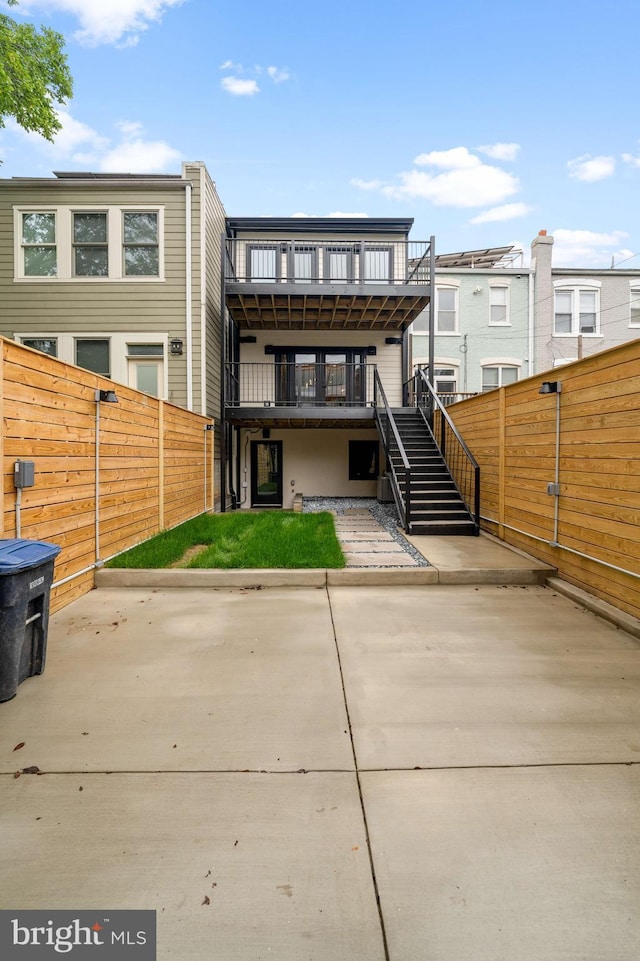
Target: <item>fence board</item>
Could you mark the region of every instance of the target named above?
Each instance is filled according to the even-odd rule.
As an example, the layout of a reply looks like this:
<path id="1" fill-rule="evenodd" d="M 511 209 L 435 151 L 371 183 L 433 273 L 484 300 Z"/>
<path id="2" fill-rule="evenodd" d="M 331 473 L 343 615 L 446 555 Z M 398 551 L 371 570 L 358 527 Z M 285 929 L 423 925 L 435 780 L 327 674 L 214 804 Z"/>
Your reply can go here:
<path id="1" fill-rule="evenodd" d="M 3 503 L 0 513 L 0 537 L 15 537 L 17 522 L 12 468 L 16 459 L 35 461 L 36 486 L 24 490 L 20 513 L 21 537 L 51 541 L 63 547 L 55 566 L 51 605 L 54 612 L 94 587 L 93 568 L 96 562 L 96 506 L 99 514 L 99 540 L 101 560 L 134 545 L 162 530 L 212 508 L 211 463 L 206 463 L 206 479 L 210 494 L 205 504 L 205 427 L 210 420 L 140 393 L 122 385 L 117 385 L 118 404 L 101 404 L 97 412 L 94 390 L 114 387 L 110 381 L 0 337 L 0 414 L 3 424 L 0 440 Z M 99 501 L 96 505 L 96 423 L 99 414 Z"/>
<path id="2" fill-rule="evenodd" d="M 559 398 L 560 420 L 558 471 L 560 490 L 558 505 L 558 546 L 553 543 L 555 496 L 547 494 L 547 484 L 555 481 L 556 459 L 556 395 L 539 395 L 540 384 L 552 376 L 550 371 L 449 407 L 449 413 L 481 467 L 482 526 L 511 544 L 556 567 L 563 578 L 636 617 L 640 617 L 640 415 L 637 399 L 640 388 L 640 341 L 635 340 L 553 371 L 553 377 L 563 383 Z M 504 394 L 504 424 L 499 416 L 499 394 Z"/>

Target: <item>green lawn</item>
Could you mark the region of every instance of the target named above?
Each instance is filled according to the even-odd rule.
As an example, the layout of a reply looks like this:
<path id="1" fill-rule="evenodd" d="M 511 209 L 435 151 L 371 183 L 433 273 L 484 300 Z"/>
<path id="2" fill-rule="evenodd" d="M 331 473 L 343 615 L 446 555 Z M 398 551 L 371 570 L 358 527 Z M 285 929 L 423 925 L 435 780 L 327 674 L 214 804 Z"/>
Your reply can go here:
<path id="1" fill-rule="evenodd" d="M 308 514 L 273 511 L 251 514 L 237 512 L 213 515 L 202 515 L 189 521 L 115 557 L 104 566 L 111 568 L 155 569 L 172 567 L 241 569 L 264 568 L 342 568 L 346 563 L 336 536 L 332 515 L 327 512 Z"/>

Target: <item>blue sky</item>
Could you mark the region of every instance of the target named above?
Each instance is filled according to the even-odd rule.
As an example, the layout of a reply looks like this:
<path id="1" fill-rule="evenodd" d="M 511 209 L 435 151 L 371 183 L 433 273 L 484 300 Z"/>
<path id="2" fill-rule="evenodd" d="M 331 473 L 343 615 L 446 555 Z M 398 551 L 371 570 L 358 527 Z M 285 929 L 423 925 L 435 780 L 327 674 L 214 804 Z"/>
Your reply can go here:
<path id="1" fill-rule="evenodd" d="M 416 241 L 435 234 L 437 253 L 517 243 L 526 250 L 540 229 L 553 233 L 555 265 L 640 267 L 640 118 L 637 89 L 637 39 L 640 11 L 636 0 L 561 0 L 489 5 L 471 0 L 436 4 L 428 0 L 302 3 L 248 0 L 236 5 L 209 0 L 24 0 L 10 15 L 51 26 L 64 34 L 74 82 L 74 99 L 61 110 L 63 129 L 53 146 L 8 122 L 0 134 L 0 176 L 50 176 L 53 170 L 179 172 L 181 159 L 205 161 L 229 215 L 279 216 L 348 214 L 413 217 Z"/>

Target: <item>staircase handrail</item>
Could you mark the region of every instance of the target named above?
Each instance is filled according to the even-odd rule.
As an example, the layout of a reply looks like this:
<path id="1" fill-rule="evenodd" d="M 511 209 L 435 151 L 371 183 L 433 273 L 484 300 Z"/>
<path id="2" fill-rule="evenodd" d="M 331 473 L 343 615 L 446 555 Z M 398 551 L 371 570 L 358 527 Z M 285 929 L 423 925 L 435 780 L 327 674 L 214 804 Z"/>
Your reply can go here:
<path id="1" fill-rule="evenodd" d="M 379 374 L 376 368 L 374 375 L 374 400 L 375 418 L 379 433 L 382 438 L 386 461 L 390 476 L 392 490 L 402 523 L 406 531 L 410 533 L 411 513 L 411 467 L 398 430 L 386 397 Z M 401 458 L 405 473 L 405 497 L 403 498 L 398 478 L 390 454 L 391 431 Z M 382 424 L 380 416 L 380 399 L 386 415 L 386 425 Z"/>
<path id="2" fill-rule="evenodd" d="M 435 390 L 422 369 L 418 369 L 409 385 L 414 404 L 421 412 L 423 417 L 432 431 L 436 443 L 444 460 L 448 465 L 444 431 L 445 424 L 454 436 L 474 473 L 473 498 L 473 506 L 469 502 L 471 498 L 467 498 L 464 491 L 458 486 L 458 490 L 474 520 L 476 532 L 480 531 L 480 468 L 476 460 L 459 433 L 446 408 L 441 402 Z M 433 413 L 436 409 L 440 412 L 442 427 L 440 444 L 433 430 Z M 430 399 L 431 425 L 425 415 L 424 406 L 420 402 L 425 390 Z"/>

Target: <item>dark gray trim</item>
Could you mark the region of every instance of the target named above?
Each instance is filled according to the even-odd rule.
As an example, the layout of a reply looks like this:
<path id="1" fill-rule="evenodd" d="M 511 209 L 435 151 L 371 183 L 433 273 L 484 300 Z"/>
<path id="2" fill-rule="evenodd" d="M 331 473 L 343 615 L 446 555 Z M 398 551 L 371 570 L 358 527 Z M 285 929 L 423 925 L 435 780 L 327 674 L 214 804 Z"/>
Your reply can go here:
<path id="1" fill-rule="evenodd" d="M 358 235 L 378 233 L 408 234 L 414 222 L 414 218 L 317 218 L 229 217 L 226 219 L 228 236 L 233 237 L 239 231 L 286 231 L 290 237 L 321 231 L 331 234 L 354 233 Z"/>

